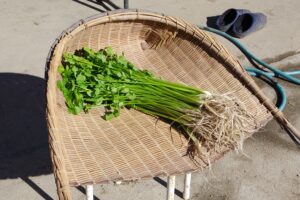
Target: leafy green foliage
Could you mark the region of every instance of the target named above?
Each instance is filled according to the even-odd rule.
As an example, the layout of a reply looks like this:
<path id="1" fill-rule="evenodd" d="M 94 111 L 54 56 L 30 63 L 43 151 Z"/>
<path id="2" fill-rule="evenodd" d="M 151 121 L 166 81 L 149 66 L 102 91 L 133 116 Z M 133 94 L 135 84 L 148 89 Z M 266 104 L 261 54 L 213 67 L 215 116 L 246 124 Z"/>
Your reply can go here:
<path id="1" fill-rule="evenodd" d="M 144 70 L 139 70 L 122 55 L 116 55 L 110 46 L 97 52 L 88 48 L 84 48 L 74 54 L 64 53 L 62 65 L 58 65 L 58 71 L 63 78 L 57 82 L 58 88 L 62 91 L 66 100 L 66 104 L 70 113 L 77 114 L 82 111 L 86 112 L 94 107 L 102 106 L 106 108 L 106 112 L 103 118 L 109 120 L 120 115 L 120 110 L 125 107 L 137 109 L 148 114 L 166 118 L 175 121 L 184 121 L 189 120 L 182 117 L 185 109 L 194 109 L 199 107 L 200 103 L 199 95 L 203 92 L 195 88 L 162 80 L 155 77 L 151 72 Z"/>

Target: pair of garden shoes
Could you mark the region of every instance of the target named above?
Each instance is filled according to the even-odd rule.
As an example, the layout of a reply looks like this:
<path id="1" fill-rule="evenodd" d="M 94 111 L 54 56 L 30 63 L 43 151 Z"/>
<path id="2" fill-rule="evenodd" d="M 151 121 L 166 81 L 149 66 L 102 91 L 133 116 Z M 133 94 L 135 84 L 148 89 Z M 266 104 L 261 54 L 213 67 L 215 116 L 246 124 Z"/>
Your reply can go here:
<path id="1" fill-rule="evenodd" d="M 244 9 L 233 9 L 233 8 L 226 11 L 216 19 L 216 27 L 220 30 L 226 32 L 231 35 L 238 38 L 242 38 L 252 33 L 261 29 L 265 26 L 267 21 L 267 17 L 264 14 L 260 13 L 252 13 L 248 10 Z"/>

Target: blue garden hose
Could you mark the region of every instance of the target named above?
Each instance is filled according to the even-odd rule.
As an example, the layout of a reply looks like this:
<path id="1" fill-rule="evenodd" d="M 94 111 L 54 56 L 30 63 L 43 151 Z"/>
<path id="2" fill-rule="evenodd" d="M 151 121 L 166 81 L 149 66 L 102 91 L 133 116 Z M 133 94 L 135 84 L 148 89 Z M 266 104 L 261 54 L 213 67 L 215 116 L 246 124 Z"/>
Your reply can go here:
<path id="1" fill-rule="evenodd" d="M 266 78 L 269 82 L 271 85 L 275 90 L 277 94 L 277 101 L 276 106 L 277 106 L 279 110 L 283 111 L 285 107 L 287 100 L 286 94 L 284 88 L 272 77 L 274 77 L 274 73 L 269 73 L 262 70 L 260 70 L 256 68 L 246 68 L 247 72 L 252 76 L 260 77 L 262 78 Z"/>
<path id="2" fill-rule="evenodd" d="M 254 68 L 246 68 L 246 69 L 250 75 L 267 79 L 271 85 L 272 85 L 275 90 L 277 94 L 277 102 L 276 106 L 282 111 L 284 110 L 287 100 L 286 94 L 284 88 L 278 83 L 274 77 L 280 78 L 287 81 L 295 84 L 300 85 L 300 79 L 293 76 L 296 75 L 300 75 L 300 70 L 290 71 L 282 71 L 266 63 L 260 59 L 255 56 L 244 47 L 239 41 L 227 34 L 221 31 L 208 27 L 202 26 L 198 26 L 199 28 L 219 35 L 227 39 L 240 49 L 246 56 L 247 57 L 258 64 L 270 70 L 269 72 L 260 69 Z"/>

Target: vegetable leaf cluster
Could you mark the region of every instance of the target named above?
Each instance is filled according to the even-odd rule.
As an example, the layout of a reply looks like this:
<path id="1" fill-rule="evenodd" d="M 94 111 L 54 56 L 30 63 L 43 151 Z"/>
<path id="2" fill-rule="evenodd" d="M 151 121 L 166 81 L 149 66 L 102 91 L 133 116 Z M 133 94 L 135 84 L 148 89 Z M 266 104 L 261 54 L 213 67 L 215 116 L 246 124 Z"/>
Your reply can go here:
<path id="1" fill-rule="evenodd" d="M 179 119 L 186 120 L 180 116 L 184 115 L 184 110 L 188 109 L 199 108 L 199 95 L 204 92 L 195 88 L 162 80 L 156 77 L 148 71 L 144 70 L 139 70 L 122 55 L 117 55 L 110 46 L 97 52 L 89 48 L 84 48 L 72 54 L 68 53 L 64 53 L 62 64 L 58 66 L 58 70 L 62 77 L 57 83 L 58 88 L 63 92 L 69 112 L 74 114 L 78 114 L 82 111 L 86 112 L 95 107 L 102 106 L 106 108 L 106 112 L 103 118 L 109 120 L 115 117 L 119 116 L 121 109 L 125 107 L 137 109 L 148 114 L 166 118 L 175 121 Z"/>

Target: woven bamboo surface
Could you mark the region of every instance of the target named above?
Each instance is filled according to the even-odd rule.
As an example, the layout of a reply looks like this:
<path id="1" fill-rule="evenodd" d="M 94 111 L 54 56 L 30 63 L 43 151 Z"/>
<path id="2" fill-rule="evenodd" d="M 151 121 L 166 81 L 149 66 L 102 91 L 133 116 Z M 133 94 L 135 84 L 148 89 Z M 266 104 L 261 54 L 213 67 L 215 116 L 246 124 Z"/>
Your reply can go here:
<path id="1" fill-rule="evenodd" d="M 272 117 L 270 108 L 276 110 L 272 103 L 267 100 L 251 78 L 238 62 L 227 50 L 208 34 L 179 19 L 143 11 L 128 10 L 99 15 L 73 25 L 58 38 L 50 51 L 48 63 L 48 78 L 47 103 L 49 130 L 49 140 L 57 186 L 60 199 L 71 199 L 69 187 L 89 183 L 102 183 L 119 180 L 131 180 L 147 178 L 164 175 L 172 175 L 201 169 L 207 165 L 197 166 L 187 155 L 187 141 L 174 130 L 170 131 L 170 125 L 137 111 L 123 109 L 119 118 L 109 121 L 105 121 L 100 117 L 104 111 L 100 109 L 94 109 L 87 114 L 83 113 L 76 116 L 68 113 L 62 93 L 56 88 L 56 81 L 61 78 L 57 70 L 63 52 L 72 52 L 85 46 L 98 50 L 107 46 L 111 46 L 119 53 L 124 52 L 126 58 L 140 68 L 147 69 L 165 79 L 190 85 L 216 93 L 234 92 L 233 94 L 247 105 L 247 111 L 255 116 L 257 129 L 265 125 Z M 212 160 L 220 158 L 228 149 L 224 147 L 220 152 L 216 152 Z"/>

